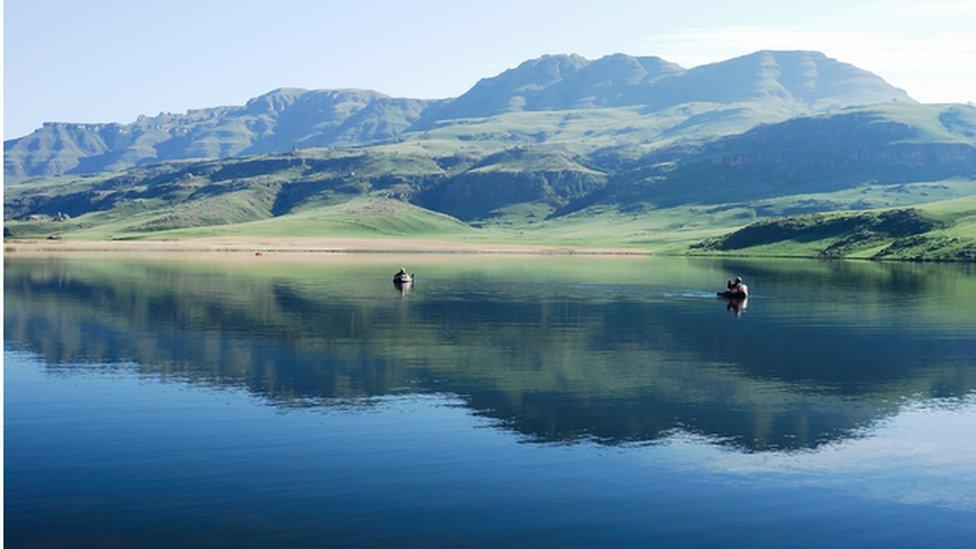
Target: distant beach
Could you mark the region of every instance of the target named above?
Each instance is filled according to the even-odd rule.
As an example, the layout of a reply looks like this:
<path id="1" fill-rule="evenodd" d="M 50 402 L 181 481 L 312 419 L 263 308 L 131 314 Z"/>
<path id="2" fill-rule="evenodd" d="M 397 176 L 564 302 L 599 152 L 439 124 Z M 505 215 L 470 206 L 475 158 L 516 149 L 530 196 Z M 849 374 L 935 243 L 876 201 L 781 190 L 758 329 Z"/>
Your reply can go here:
<path id="1" fill-rule="evenodd" d="M 284 237 L 266 238 L 244 237 L 222 237 L 169 240 L 127 240 L 123 241 L 91 240 L 9 240 L 4 243 L 4 253 L 63 253 L 67 252 L 120 253 L 142 252 L 163 253 L 253 252 L 258 253 L 385 253 L 490 254 L 563 255 L 647 255 L 651 252 L 645 249 L 556 246 L 548 246 L 529 244 L 503 244 L 420 239 L 320 238 L 298 238 Z"/>

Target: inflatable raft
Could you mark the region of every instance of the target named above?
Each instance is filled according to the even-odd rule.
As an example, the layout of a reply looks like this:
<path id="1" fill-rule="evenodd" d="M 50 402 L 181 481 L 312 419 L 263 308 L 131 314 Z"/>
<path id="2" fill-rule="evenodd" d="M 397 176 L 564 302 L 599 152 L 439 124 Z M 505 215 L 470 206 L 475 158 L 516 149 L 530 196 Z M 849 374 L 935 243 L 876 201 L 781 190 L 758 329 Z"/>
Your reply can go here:
<path id="1" fill-rule="evenodd" d="M 716 296 L 728 299 L 746 299 L 748 296 L 748 294 L 744 292 L 732 291 L 723 291 L 721 292 L 717 292 Z"/>

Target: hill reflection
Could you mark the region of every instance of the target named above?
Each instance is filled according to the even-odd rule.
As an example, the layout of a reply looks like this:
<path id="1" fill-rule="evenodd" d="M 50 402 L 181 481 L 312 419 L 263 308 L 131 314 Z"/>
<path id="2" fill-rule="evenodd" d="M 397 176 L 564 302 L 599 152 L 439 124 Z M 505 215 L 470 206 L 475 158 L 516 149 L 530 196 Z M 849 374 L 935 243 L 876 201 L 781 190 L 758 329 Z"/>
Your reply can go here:
<path id="1" fill-rule="evenodd" d="M 437 260 L 425 269 L 423 286 L 404 294 L 391 287 L 385 260 L 281 264 L 17 258 L 5 262 L 5 334 L 7 342 L 38 354 L 52 368 L 133 363 L 145 375 L 178 382 L 246 388 L 277 406 L 330 406 L 332 401 L 358 399 L 408 392 L 457 394 L 473 412 L 539 443 L 652 443 L 680 430 L 695 433 L 741 451 L 803 450 L 849 437 L 898 411 L 907 400 L 962 397 L 976 389 L 976 327 L 969 311 L 976 310 L 976 278 L 969 267 L 799 262 L 750 262 L 671 260 Z M 723 300 L 668 292 L 677 289 L 711 288 L 725 280 L 727 272 L 744 274 L 756 293 L 742 319 L 728 314 Z"/>

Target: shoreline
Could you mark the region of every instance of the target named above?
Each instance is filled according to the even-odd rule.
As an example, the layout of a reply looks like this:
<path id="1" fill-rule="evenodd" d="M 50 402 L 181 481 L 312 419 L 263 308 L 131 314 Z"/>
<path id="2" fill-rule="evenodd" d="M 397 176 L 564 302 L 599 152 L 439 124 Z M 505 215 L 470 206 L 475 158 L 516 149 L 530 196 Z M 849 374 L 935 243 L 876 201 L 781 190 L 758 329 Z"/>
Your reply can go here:
<path id="1" fill-rule="evenodd" d="M 652 251 L 629 248 L 613 248 L 456 242 L 429 240 L 408 241 L 350 238 L 305 239 L 284 237 L 280 238 L 209 238 L 178 240 L 91 241 L 9 240 L 4 242 L 4 253 L 21 254 L 96 253 L 260 253 L 313 254 L 466 254 L 489 255 L 538 255 L 643 256 L 652 255 Z"/>
<path id="2" fill-rule="evenodd" d="M 975 264 L 970 261 L 939 258 L 857 257 L 834 257 L 828 258 L 795 254 L 773 255 L 755 255 L 744 253 L 704 253 L 698 252 L 664 253 L 650 249 L 611 247 L 588 247 L 464 242 L 432 240 L 410 240 L 402 239 L 269 237 L 265 238 L 238 237 L 184 239 L 103 241 L 99 240 L 63 240 L 57 241 L 33 239 L 4 241 L 4 254 L 44 255 L 71 254 L 261 254 L 270 253 L 288 255 L 394 255 L 401 254 L 456 255 L 514 255 L 564 257 L 568 256 L 643 257 L 651 256 L 673 257 L 759 259 L 800 259 L 820 261 L 855 261 L 913 263 Z"/>

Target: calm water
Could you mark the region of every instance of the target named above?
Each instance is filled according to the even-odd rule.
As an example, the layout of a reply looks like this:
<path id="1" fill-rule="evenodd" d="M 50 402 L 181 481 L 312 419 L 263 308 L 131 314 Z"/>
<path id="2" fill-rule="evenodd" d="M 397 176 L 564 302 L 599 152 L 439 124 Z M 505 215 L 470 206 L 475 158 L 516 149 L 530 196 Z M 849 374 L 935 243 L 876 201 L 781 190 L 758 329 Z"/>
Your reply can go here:
<path id="1" fill-rule="evenodd" d="M 855 262 L 391 256 L 280 258 L 272 256 L 174 260 L 8 257 L 5 261 L 5 523 L 7 544 L 24 545 L 333 544 L 495 545 L 670 544 L 973 546 L 976 542 L 976 267 Z M 733 310 L 710 294 L 739 272 L 756 293 L 745 309 Z M 414 291 L 401 295 L 388 280 L 401 262 L 420 275 Z"/>

